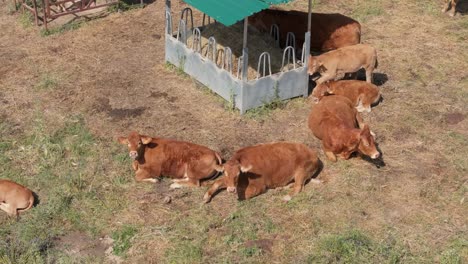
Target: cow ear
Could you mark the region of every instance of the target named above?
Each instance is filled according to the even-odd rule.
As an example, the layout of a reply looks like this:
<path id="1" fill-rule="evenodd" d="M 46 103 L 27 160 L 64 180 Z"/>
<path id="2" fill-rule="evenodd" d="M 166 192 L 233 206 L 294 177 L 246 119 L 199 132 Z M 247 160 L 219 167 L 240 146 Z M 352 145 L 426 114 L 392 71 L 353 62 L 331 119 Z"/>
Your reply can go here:
<path id="1" fill-rule="evenodd" d="M 361 135 L 371 134 L 370 133 L 370 129 L 368 125 L 366 124 L 365 123 L 361 131 Z"/>
<path id="2" fill-rule="evenodd" d="M 150 143 L 151 143 L 152 139 L 151 137 L 145 136 L 140 136 L 140 138 L 143 144 L 146 145 Z"/>
<path id="3" fill-rule="evenodd" d="M 250 171 L 252 169 L 252 165 L 244 166 L 241 165 L 240 168 L 241 172 L 245 173 L 246 172 Z"/>
<path id="4" fill-rule="evenodd" d="M 125 137 L 118 137 L 118 139 L 117 139 L 120 144 L 128 144 L 129 143 L 127 138 Z"/>

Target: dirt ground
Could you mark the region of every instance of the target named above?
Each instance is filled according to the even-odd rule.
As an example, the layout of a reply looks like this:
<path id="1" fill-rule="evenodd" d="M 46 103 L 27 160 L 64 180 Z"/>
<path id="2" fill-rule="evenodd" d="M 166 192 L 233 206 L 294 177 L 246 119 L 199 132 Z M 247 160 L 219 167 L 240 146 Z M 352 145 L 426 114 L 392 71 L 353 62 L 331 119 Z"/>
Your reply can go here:
<path id="1" fill-rule="evenodd" d="M 311 106 L 307 100 L 299 98 L 288 102 L 284 108 L 273 110 L 259 117 L 240 116 L 238 112 L 226 110 L 223 101 L 205 90 L 193 80 L 166 66 L 164 60 L 164 1 L 158 0 L 144 8 L 109 15 L 86 23 L 77 29 L 42 38 L 37 27 L 23 27 L 19 21 L 19 14 L 9 14 L 6 5 L 0 8 L 0 114 L 1 121 L 16 125 L 12 133 L 26 133 L 40 112 L 46 123 L 59 124 L 74 115 L 81 115 L 92 134 L 110 144 L 116 144 L 115 138 L 134 130 L 150 135 L 191 141 L 218 150 L 226 160 L 238 148 L 259 143 L 284 140 L 304 143 L 318 151 L 325 167 L 318 177 L 324 181 L 321 185 L 307 184 L 304 193 L 287 205 L 281 202 L 282 193 L 271 191 L 250 201 L 240 203 L 225 192 L 220 192 L 209 205 L 200 205 L 204 188 L 172 191 L 167 188 L 169 181 L 163 181 L 154 188 L 149 185 L 132 183 L 126 190 L 125 199 L 129 199 L 129 207 L 107 225 L 117 227 L 121 222 L 141 225 L 124 262 L 133 263 L 249 262 L 302 263 L 308 261 L 324 236 L 359 229 L 377 242 L 393 239 L 402 248 L 399 262 L 441 262 L 445 254 L 461 243 L 460 262 L 467 261 L 468 211 L 466 198 L 468 185 L 468 15 L 462 13 L 453 18 L 441 13 L 442 1 L 408 1 L 345 1 L 321 0 L 314 9 L 318 12 L 338 12 L 355 18 L 362 23 L 362 42 L 376 46 L 380 65 L 376 71 L 384 101 L 364 117 L 375 133 L 385 164 L 382 168 L 358 157 L 334 164 L 327 160 L 320 147 L 320 143 L 308 130 L 306 122 Z M 282 8 L 307 10 L 307 1 L 297 1 Z M 196 245 L 200 253 L 184 255 L 177 249 Z M 90 249 L 89 254 L 103 255 L 104 246 L 94 241 L 98 254 Z M 237 231 L 243 235 L 237 242 L 226 242 L 228 234 L 234 237 Z M 253 229 L 233 225 L 236 216 Z M 61 241 L 69 241 L 82 234 L 71 233 L 63 236 Z M 173 202 L 167 205 L 161 202 L 163 195 L 172 195 Z M 184 6 L 180 1 L 173 1 L 173 10 L 179 12 Z M 260 253 L 246 253 L 241 248 L 258 248 Z M 266 218 L 275 228 L 266 232 Z M 128 159 L 121 166 L 130 167 Z M 52 82 L 54 87 L 50 89 L 45 86 Z"/>

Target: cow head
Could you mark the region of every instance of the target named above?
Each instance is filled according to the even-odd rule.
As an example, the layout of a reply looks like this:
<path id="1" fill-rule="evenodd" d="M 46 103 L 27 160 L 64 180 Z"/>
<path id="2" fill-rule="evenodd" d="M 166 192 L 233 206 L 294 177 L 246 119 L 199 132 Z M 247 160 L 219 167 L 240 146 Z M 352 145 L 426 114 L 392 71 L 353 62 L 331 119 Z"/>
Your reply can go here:
<path id="1" fill-rule="evenodd" d="M 224 174 L 226 178 L 226 181 L 227 191 L 231 193 L 236 193 L 237 191 L 238 182 L 240 174 L 242 171 L 244 173 L 249 171 L 252 167 L 252 166 L 245 167 L 241 165 L 239 161 L 237 160 L 229 160 L 224 166 Z"/>
<path id="2" fill-rule="evenodd" d="M 313 75 L 314 73 L 319 72 L 320 68 L 322 67 L 323 63 L 317 59 L 318 58 L 311 55 L 309 55 L 308 68 L 308 73 L 309 75 Z"/>
<path id="3" fill-rule="evenodd" d="M 312 98 L 315 103 L 317 103 L 325 96 L 329 93 L 329 87 L 328 82 L 319 84 L 313 89 L 312 94 Z"/>
<path id="4" fill-rule="evenodd" d="M 129 155 L 131 159 L 137 160 L 142 153 L 144 149 L 144 145 L 145 145 L 149 144 L 152 140 L 152 138 L 147 136 L 137 134 L 139 133 L 135 131 L 134 131 L 130 133 L 128 137 L 119 137 L 118 139 L 119 143 L 128 145 L 129 151 Z"/>
<path id="5" fill-rule="evenodd" d="M 358 147 L 358 152 L 362 154 L 366 155 L 373 159 L 376 159 L 380 157 L 380 154 L 376 147 L 375 142 L 374 136 L 370 130 L 369 125 L 365 124 L 359 135 L 360 139 Z"/>

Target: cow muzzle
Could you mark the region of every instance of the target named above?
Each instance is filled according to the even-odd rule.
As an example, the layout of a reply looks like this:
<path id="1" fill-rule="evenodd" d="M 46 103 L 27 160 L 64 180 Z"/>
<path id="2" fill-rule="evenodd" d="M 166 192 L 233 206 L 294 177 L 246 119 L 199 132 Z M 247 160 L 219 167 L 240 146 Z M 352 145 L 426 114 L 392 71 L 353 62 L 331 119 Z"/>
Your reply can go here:
<path id="1" fill-rule="evenodd" d="M 236 187 L 227 187 L 227 191 L 230 193 L 235 193 L 236 191 Z"/>
<path id="2" fill-rule="evenodd" d="M 378 152 L 376 152 L 370 156 L 372 157 L 370 158 L 374 159 L 378 159 L 380 157 L 380 153 Z"/>
<path id="3" fill-rule="evenodd" d="M 137 159 L 138 155 L 137 151 L 130 151 L 129 154 L 130 158 L 135 159 L 133 160 Z"/>

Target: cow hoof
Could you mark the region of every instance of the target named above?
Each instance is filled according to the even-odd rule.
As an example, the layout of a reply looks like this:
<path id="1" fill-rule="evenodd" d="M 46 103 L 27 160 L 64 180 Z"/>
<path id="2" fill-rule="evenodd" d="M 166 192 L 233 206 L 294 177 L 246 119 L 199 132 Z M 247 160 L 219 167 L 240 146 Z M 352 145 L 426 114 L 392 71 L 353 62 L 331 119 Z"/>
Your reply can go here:
<path id="1" fill-rule="evenodd" d="M 170 186 L 171 189 L 177 189 L 182 188 L 182 185 L 181 185 L 177 183 L 172 183 Z"/>
<path id="2" fill-rule="evenodd" d="M 310 182 L 316 184 L 320 184 L 323 182 L 321 180 L 317 179 L 311 179 Z"/>
<path id="3" fill-rule="evenodd" d="M 203 201 L 205 204 L 210 202 L 211 201 L 211 197 L 208 193 L 204 195 L 203 200 Z"/>
<path id="4" fill-rule="evenodd" d="M 287 196 L 284 196 L 282 200 L 286 202 L 288 202 L 293 198 L 289 195 L 285 195 Z"/>

